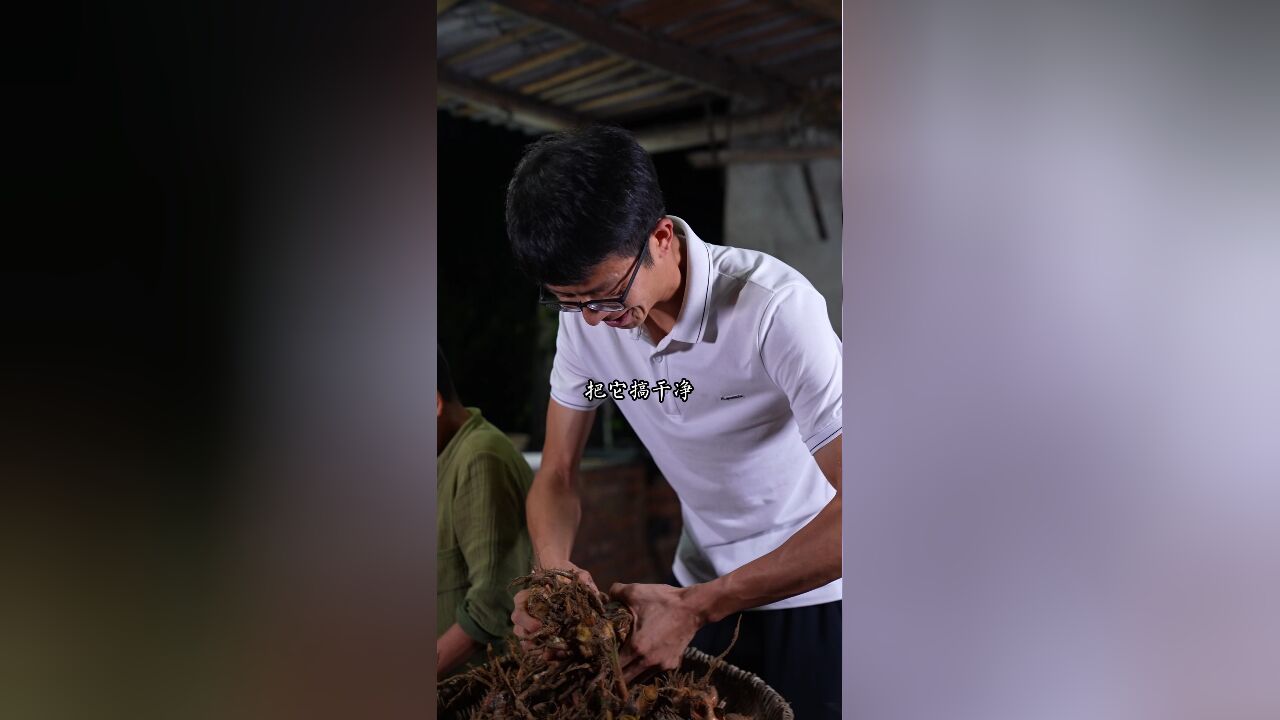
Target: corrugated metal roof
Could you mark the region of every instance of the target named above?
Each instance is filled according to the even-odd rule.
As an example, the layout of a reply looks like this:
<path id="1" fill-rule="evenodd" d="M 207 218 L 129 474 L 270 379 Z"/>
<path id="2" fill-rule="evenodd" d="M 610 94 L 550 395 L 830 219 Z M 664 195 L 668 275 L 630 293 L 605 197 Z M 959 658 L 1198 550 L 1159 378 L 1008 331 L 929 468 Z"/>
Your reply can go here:
<path id="1" fill-rule="evenodd" d="M 441 107 L 460 115 L 535 132 L 582 122 L 605 120 L 642 130 L 647 118 L 684 109 L 701 111 L 712 100 L 726 106 L 732 100 L 773 108 L 803 105 L 810 89 L 839 76 L 840 32 L 836 0 L 728 0 L 693 3 L 681 0 L 438 0 L 437 55 Z"/>

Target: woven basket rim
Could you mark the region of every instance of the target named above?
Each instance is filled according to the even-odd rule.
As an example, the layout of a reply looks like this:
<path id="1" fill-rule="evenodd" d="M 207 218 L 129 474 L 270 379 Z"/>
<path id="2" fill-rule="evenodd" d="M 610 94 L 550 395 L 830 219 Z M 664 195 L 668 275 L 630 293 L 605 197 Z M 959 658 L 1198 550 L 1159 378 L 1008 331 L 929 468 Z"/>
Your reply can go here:
<path id="1" fill-rule="evenodd" d="M 735 685 L 744 685 L 750 688 L 763 702 L 767 706 L 775 706 L 782 712 L 778 720 L 795 720 L 793 711 L 786 699 L 756 675 L 723 661 L 714 671 L 713 677 L 717 676 Z M 685 660 L 708 667 L 715 661 L 714 657 L 693 647 L 687 647 L 684 653 Z M 455 675 L 438 684 L 437 693 L 439 699 L 456 687 L 465 683 L 462 675 Z M 717 683 L 723 690 L 722 683 Z"/>
<path id="2" fill-rule="evenodd" d="M 723 676 L 737 683 L 745 683 L 765 699 L 765 703 L 774 702 L 783 710 L 780 720 L 794 720 L 794 713 L 786 699 L 757 675 L 726 662 L 722 662 L 715 670 L 715 674 Z M 715 661 L 715 657 L 691 646 L 686 648 L 684 655 L 685 659 L 708 665 Z"/>

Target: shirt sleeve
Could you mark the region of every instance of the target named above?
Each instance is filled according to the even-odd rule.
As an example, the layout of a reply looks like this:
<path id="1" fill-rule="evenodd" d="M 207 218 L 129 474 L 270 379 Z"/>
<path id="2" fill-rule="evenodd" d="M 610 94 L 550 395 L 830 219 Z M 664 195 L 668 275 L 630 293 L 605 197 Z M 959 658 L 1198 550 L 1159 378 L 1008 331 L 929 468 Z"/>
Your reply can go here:
<path id="1" fill-rule="evenodd" d="M 531 548 L 524 520 L 524 498 L 518 482 L 507 465 L 496 454 L 480 453 L 469 462 L 454 502 L 453 510 L 456 536 L 467 567 L 469 589 L 456 610 L 455 617 L 462 629 L 477 642 L 490 643 L 501 639 L 511 627 L 510 616 L 513 609 L 513 595 L 509 588 L 510 581 L 528 572 L 531 565 Z"/>
<path id="2" fill-rule="evenodd" d="M 588 411 L 599 407 L 606 400 L 601 398 L 589 399 L 584 394 L 587 389 L 588 381 L 605 382 L 602 378 L 591 378 L 581 360 L 578 350 L 578 344 L 582 341 L 579 327 L 577 332 L 570 328 L 570 323 L 579 323 L 584 322 L 579 315 L 561 313 L 557 334 L 556 351 L 553 362 L 550 381 L 551 387 L 550 396 L 559 404 L 572 409 Z"/>
<path id="3" fill-rule="evenodd" d="M 769 376 L 788 398 L 794 418 L 807 448 L 812 454 L 842 432 L 842 343 L 831 327 L 824 298 L 811 285 L 798 283 L 779 289 L 762 314 L 759 336 L 760 357 Z"/>

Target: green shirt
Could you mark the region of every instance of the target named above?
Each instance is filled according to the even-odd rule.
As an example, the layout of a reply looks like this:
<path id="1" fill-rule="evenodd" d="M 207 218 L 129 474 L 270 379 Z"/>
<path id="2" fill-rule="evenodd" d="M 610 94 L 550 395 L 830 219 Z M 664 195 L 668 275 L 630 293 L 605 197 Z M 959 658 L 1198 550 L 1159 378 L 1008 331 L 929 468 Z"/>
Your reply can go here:
<path id="1" fill-rule="evenodd" d="M 511 581 L 530 572 L 533 549 L 526 528 L 524 500 L 534 477 L 531 468 L 505 435 L 482 417 L 479 408 L 466 408 L 470 416 L 437 457 L 437 517 L 438 537 L 437 638 L 456 622 L 472 638 L 482 644 L 492 643 L 509 634 L 514 592 L 508 588 Z M 467 665 L 486 660 L 483 646 L 469 659 Z"/>

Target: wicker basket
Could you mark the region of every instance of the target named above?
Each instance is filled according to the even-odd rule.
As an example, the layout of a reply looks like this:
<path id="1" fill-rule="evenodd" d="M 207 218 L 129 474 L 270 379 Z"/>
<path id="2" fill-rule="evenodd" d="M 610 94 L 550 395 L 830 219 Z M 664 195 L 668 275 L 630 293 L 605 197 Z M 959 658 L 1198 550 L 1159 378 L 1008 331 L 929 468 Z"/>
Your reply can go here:
<path id="1" fill-rule="evenodd" d="M 712 674 L 712 683 L 726 703 L 724 712 L 747 715 L 757 720 L 794 720 L 794 715 L 790 707 L 780 695 L 757 676 L 727 664 L 722 664 Z M 468 684 L 459 675 L 440 683 L 438 694 L 438 720 L 460 720 L 466 716 L 467 711 L 481 699 L 479 688 Z M 699 674 L 705 673 L 713 658 L 705 653 L 691 647 L 686 649 L 681 669 Z"/>

